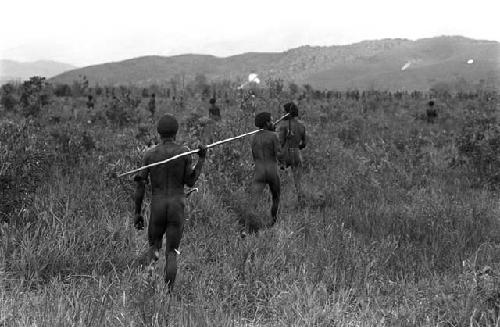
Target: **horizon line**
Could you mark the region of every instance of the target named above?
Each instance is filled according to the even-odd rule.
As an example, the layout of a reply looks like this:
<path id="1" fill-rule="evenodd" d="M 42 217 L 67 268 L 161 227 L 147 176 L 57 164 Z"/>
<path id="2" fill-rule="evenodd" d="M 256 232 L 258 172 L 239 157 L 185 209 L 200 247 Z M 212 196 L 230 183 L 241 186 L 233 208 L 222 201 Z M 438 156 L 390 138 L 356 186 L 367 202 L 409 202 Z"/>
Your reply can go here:
<path id="1" fill-rule="evenodd" d="M 163 55 L 159 54 L 150 54 L 142 55 L 121 59 L 100 62 L 98 63 L 83 65 L 77 65 L 73 63 L 64 61 L 59 61 L 52 59 L 43 58 L 30 61 L 21 61 L 14 59 L 0 57 L 0 60 L 6 61 L 10 61 L 21 64 L 35 64 L 41 62 L 51 62 L 59 64 L 63 64 L 72 66 L 76 69 L 113 63 L 118 63 L 131 60 L 148 57 L 160 57 L 165 58 L 185 56 L 208 56 L 223 59 L 248 54 L 274 54 L 285 53 L 292 50 L 306 47 L 317 48 L 324 48 L 340 46 L 350 46 L 366 42 L 373 42 L 389 40 L 398 40 L 415 42 L 425 40 L 439 38 L 462 38 L 475 41 L 486 42 L 500 43 L 500 41 L 494 40 L 473 38 L 462 35 L 454 34 L 444 34 L 431 37 L 426 37 L 413 39 L 409 38 L 389 38 L 367 39 L 355 42 L 343 44 L 317 45 L 305 44 L 280 51 L 248 51 L 225 56 L 220 56 L 208 53 L 185 52 L 183 53 Z"/>

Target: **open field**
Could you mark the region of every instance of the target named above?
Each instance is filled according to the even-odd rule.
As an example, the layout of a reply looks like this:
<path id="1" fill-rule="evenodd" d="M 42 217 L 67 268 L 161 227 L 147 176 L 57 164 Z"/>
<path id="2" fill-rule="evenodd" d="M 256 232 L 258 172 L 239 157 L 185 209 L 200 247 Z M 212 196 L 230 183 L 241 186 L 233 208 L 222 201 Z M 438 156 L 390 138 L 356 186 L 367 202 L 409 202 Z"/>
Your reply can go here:
<path id="1" fill-rule="evenodd" d="M 180 250 L 179 271 L 173 296 L 168 296 L 163 281 L 164 255 L 151 276 L 136 266 L 136 257 L 147 248 L 146 231 L 136 231 L 132 225 L 134 183 L 131 178 L 116 179 L 113 175 L 138 167 L 146 143 L 155 137 L 155 127 L 148 115 L 146 97 L 112 106 L 110 97 L 96 96 L 95 109 L 87 110 L 84 97 L 54 97 L 34 115 L 18 106 L 1 112 L 0 185 L 2 192 L 2 224 L 0 228 L 0 326 L 464 326 L 494 326 L 500 324 L 500 198 L 500 120 L 497 93 L 479 94 L 469 98 L 456 96 L 436 97 L 439 117 L 433 125 L 423 119 L 429 94 L 390 96 L 382 92 L 371 92 L 360 98 L 306 95 L 298 107 L 307 129 L 309 145 L 303 152 L 306 166 L 304 181 L 308 202 L 305 206 L 297 206 L 290 172 L 281 171 L 282 199 L 278 224 L 241 240 L 237 221 L 249 211 L 246 203 L 253 169 L 248 138 L 211 150 L 197 186 L 201 189 L 187 200 L 187 222 Z M 208 106 L 197 97 L 187 97 L 183 106 L 158 94 L 156 120 L 164 113 L 174 113 L 182 123 L 178 141 L 196 147 Z M 242 111 L 233 95 L 220 105 L 223 118 L 214 139 L 220 139 L 253 130 L 253 114 Z M 288 95 L 283 91 L 280 98 L 258 95 L 257 110 L 268 110 L 277 118 Z M 147 194 L 145 217 L 149 215 Z M 256 215 L 263 216 L 261 207 Z"/>

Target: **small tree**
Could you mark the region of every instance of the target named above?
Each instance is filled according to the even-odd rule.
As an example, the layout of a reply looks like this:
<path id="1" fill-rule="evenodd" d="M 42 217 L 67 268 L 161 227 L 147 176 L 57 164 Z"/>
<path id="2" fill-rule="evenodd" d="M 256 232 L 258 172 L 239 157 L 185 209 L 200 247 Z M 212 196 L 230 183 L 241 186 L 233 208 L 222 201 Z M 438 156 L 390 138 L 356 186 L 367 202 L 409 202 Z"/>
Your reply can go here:
<path id="1" fill-rule="evenodd" d="M 82 83 L 83 92 L 86 93 L 87 93 L 87 91 L 89 87 L 89 82 L 86 76 L 84 76 L 82 77 L 82 81 L 81 85 Z"/>
<path id="2" fill-rule="evenodd" d="M 95 95 L 97 96 L 101 96 L 103 92 L 103 88 L 98 85 L 100 84 L 96 83 L 95 86 Z"/>
<path id="3" fill-rule="evenodd" d="M 18 102 L 17 98 L 15 96 L 15 90 L 16 92 L 14 85 L 10 84 L 6 84 L 2 85 L 1 90 L 0 97 L 1 95 L 0 101 L 1 105 L 8 111 L 9 111 L 13 110 L 15 106 Z"/>
<path id="4" fill-rule="evenodd" d="M 303 84 L 303 87 L 305 91 L 308 95 L 312 93 L 313 89 L 311 85 L 309 84 Z"/>
<path id="5" fill-rule="evenodd" d="M 129 112 L 126 109 L 124 103 L 114 96 L 110 103 L 105 110 L 105 114 L 108 119 L 113 123 L 120 127 L 125 126 L 131 119 Z"/>
<path id="6" fill-rule="evenodd" d="M 46 87 L 46 82 L 44 77 L 35 76 L 24 82 L 22 86 L 22 91 L 20 101 L 23 109 L 23 113 L 26 117 L 31 116 L 37 116 L 40 111 L 42 106 L 48 104 L 48 95 L 44 91 Z"/>
<path id="7" fill-rule="evenodd" d="M 282 79 L 274 79 L 270 78 L 266 80 L 266 84 L 269 89 L 269 97 L 271 98 L 278 97 L 282 93 L 284 88 L 284 84 Z"/>
<path id="8" fill-rule="evenodd" d="M 296 83 L 290 82 L 288 86 L 290 94 L 292 95 L 290 96 L 295 96 L 299 91 L 299 87 Z"/>
<path id="9" fill-rule="evenodd" d="M 202 95 L 203 98 L 206 98 L 210 96 L 210 85 L 208 84 L 206 76 L 204 74 L 198 73 L 195 77 L 194 81 L 195 87 L 195 92 Z"/>
<path id="10" fill-rule="evenodd" d="M 174 77 L 169 80 L 170 87 L 172 90 L 172 96 L 177 98 L 179 86 L 181 84 L 180 81 L 180 75 L 176 74 Z"/>
<path id="11" fill-rule="evenodd" d="M 451 92 L 451 87 L 448 83 L 444 82 L 438 82 L 434 84 L 433 84 L 429 91 L 430 96 L 434 98 L 447 97 Z M 412 96 L 413 98 L 413 93 Z"/>
<path id="12" fill-rule="evenodd" d="M 75 80 L 76 81 L 73 81 L 71 88 L 71 94 L 75 97 L 81 97 L 84 93 L 84 91 L 80 82 Z"/>
<path id="13" fill-rule="evenodd" d="M 54 95 L 58 97 L 67 97 L 71 96 L 71 89 L 69 85 L 65 84 L 56 84 L 54 88 Z"/>

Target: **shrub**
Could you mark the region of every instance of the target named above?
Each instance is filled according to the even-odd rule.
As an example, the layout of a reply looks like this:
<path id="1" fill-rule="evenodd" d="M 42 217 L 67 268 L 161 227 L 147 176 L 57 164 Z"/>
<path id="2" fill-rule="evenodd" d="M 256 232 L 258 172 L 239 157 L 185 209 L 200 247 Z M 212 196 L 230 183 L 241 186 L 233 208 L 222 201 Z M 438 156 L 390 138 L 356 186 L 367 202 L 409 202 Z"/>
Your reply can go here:
<path id="1" fill-rule="evenodd" d="M 33 134 L 40 134 L 40 128 L 36 125 L 29 121 L 23 121 L 19 123 L 15 123 L 10 121 L 4 121 L 0 123 L 0 139 L 2 139 L 0 150 L 0 197 L 2 200 L 0 206 L 0 219 L 6 221 L 22 213 L 25 208 L 29 207 L 33 193 L 39 185 L 49 178 L 49 173 L 53 160 L 52 153 L 48 148 L 45 138 L 41 137 L 33 137 Z"/>
<path id="2" fill-rule="evenodd" d="M 0 104 L 8 111 L 12 111 L 17 104 L 18 104 L 18 100 L 15 95 L 15 90 L 16 92 L 14 85 L 10 84 L 5 84 L 1 86 L 0 100 Z"/>
<path id="3" fill-rule="evenodd" d="M 47 85 L 44 77 L 35 76 L 24 82 L 22 86 L 21 95 L 20 101 L 22 106 L 23 112 L 24 117 L 38 116 L 41 110 L 42 106 L 47 105 L 49 98 L 46 89 Z"/>
<path id="4" fill-rule="evenodd" d="M 57 84 L 54 88 L 54 95 L 58 97 L 68 97 L 72 95 L 70 86 L 66 84 Z"/>
<path id="5" fill-rule="evenodd" d="M 496 186 L 500 185 L 500 128 L 498 120 L 494 114 L 472 109 L 466 115 L 465 122 L 460 132 L 456 138 L 456 143 L 460 158 L 460 162 L 470 168 L 476 176 L 481 184 L 487 184 L 491 186 Z"/>
<path id="6" fill-rule="evenodd" d="M 109 121 L 121 127 L 125 126 L 127 124 L 131 121 L 131 117 L 130 113 L 126 109 L 124 103 L 123 103 L 115 97 L 110 104 L 105 110 L 105 114 Z"/>

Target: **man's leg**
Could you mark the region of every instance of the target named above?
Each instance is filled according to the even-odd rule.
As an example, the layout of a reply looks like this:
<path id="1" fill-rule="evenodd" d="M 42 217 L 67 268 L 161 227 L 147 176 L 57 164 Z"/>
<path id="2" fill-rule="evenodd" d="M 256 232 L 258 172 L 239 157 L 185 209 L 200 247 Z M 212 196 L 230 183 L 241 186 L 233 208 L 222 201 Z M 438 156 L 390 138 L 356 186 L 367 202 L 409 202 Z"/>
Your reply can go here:
<path id="1" fill-rule="evenodd" d="M 276 171 L 276 173 L 271 179 L 269 182 L 270 189 L 272 196 L 272 201 L 271 214 L 273 222 L 273 226 L 276 223 L 277 219 L 277 215 L 279 206 L 280 198 L 280 182 L 278 173 Z"/>
<path id="2" fill-rule="evenodd" d="M 257 205 L 264 189 L 266 185 L 265 183 L 258 181 L 254 180 L 252 183 L 251 192 L 252 198 L 251 203 L 252 201 L 252 206 Z"/>
<path id="3" fill-rule="evenodd" d="M 295 188 L 297 193 L 298 199 L 299 204 L 303 202 L 304 200 L 304 195 L 303 193 L 301 179 L 302 181 L 302 169 L 303 171 L 302 159 L 301 154 L 297 148 L 291 155 L 293 157 L 293 161 L 291 167 Z"/>
<path id="4" fill-rule="evenodd" d="M 162 246 L 163 235 L 165 231 L 167 224 L 167 218 L 166 201 L 162 199 L 157 199 L 153 198 L 150 209 L 151 211 L 150 221 L 148 227 L 148 234 L 149 250 L 147 259 L 149 264 L 158 260 L 159 258 L 159 252 Z"/>
<path id="5" fill-rule="evenodd" d="M 297 166 L 293 167 L 292 165 L 292 173 L 293 175 L 295 188 L 297 193 L 299 202 L 301 202 L 303 199 L 303 195 L 301 183 L 302 175 L 302 168 L 301 166 Z"/>
<path id="6" fill-rule="evenodd" d="M 168 207 L 168 224 L 166 230 L 166 254 L 165 277 L 165 281 L 168 285 L 170 291 L 172 290 L 176 278 L 177 270 L 177 256 L 180 254 L 179 247 L 183 232 L 184 218 L 184 204 L 182 198 L 173 202 L 171 202 Z"/>
<path id="7" fill-rule="evenodd" d="M 250 210 L 256 210 L 261 200 L 263 191 L 266 185 L 267 184 L 256 179 L 252 182 L 251 191 L 251 199 L 250 203 L 251 207 Z M 261 219 L 256 219 L 259 221 L 252 221 L 256 220 L 254 215 L 245 214 L 245 226 L 249 232 L 256 232 L 261 226 Z"/>

